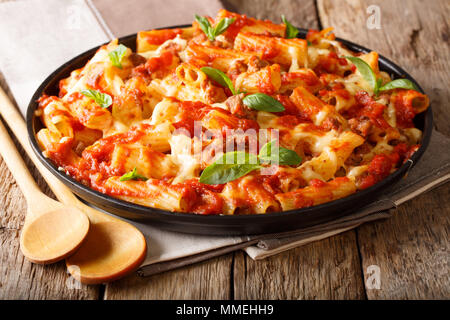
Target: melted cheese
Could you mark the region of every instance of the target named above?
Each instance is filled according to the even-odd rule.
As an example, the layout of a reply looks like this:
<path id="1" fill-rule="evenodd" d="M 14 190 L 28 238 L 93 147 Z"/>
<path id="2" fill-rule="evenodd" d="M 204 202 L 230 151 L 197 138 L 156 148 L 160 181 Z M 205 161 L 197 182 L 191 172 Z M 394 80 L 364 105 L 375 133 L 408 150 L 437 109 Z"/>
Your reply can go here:
<path id="1" fill-rule="evenodd" d="M 192 154 L 192 139 L 184 135 L 180 134 L 181 135 L 172 135 L 169 141 L 171 149 L 171 157 L 173 162 L 178 165 L 179 169 L 177 173 L 176 177 L 173 181 L 174 184 L 184 182 L 185 180 L 192 179 L 197 177 L 200 166 L 198 159 Z"/>

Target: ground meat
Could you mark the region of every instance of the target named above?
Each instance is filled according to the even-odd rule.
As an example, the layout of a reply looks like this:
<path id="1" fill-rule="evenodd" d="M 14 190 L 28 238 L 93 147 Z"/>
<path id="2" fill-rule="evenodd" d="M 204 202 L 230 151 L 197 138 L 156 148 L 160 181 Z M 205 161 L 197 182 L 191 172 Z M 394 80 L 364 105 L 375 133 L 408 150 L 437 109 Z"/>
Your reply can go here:
<path id="1" fill-rule="evenodd" d="M 231 66 L 230 67 L 227 73 L 229 77 L 233 80 L 240 74 L 246 72 L 247 70 L 247 66 L 244 62 L 243 60 L 235 60 Z"/>
<path id="2" fill-rule="evenodd" d="M 370 132 L 372 126 L 371 122 L 369 118 L 365 116 L 362 116 L 358 118 L 353 118 L 348 121 L 351 130 L 356 133 L 362 136 L 363 137 L 367 137 L 367 136 Z"/>
<path id="3" fill-rule="evenodd" d="M 256 56 L 252 56 L 249 61 L 248 66 L 248 72 L 256 72 L 269 65 L 269 64 L 267 61 L 261 60 Z"/>
<path id="4" fill-rule="evenodd" d="M 341 128 L 341 124 L 338 119 L 330 117 L 329 117 L 322 123 L 321 127 L 325 129 L 326 130 L 338 130 Z"/>
<path id="5" fill-rule="evenodd" d="M 146 62 L 146 58 L 136 53 L 132 53 L 129 58 L 134 67 L 138 66 Z"/>
<path id="6" fill-rule="evenodd" d="M 299 156 L 300 155 L 303 161 L 308 161 L 312 159 L 313 158 L 313 154 L 311 150 L 311 147 L 309 143 L 305 141 L 301 141 L 296 145 L 295 150 Z"/>
<path id="7" fill-rule="evenodd" d="M 226 49 L 233 49 L 234 39 L 223 36 L 224 37 L 220 37 L 216 38 L 216 40 L 212 42 L 212 45 L 218 47 Z"/>
<path id="8" fill-rule="evenodd" d="M 225 103 L 229 111 L 234 115 L 244 118 L 254 118 L 253 112 L 241 102 L 245 95 L 242 93 L 237 95 L 231 96 L 225 101 Z"/>
<path id="9" fill-rule="evenodd" d="M 349 166 L 360 166 L 363 159 L 363 155 L 366 154 L 371 151 L 371 146 L 367 143 L 365 143 L 360 146 L 354 149 L 353 153 L 346 159 L 345 164 Z"/>
<path id="10" fill-rule="evenodd" d="M 346 159 L 345 164 L 345 165 L 350 166 L 359 166 L 361 163 L 362 159 L 362 155 L 354 153 L 353 153 Z"/>

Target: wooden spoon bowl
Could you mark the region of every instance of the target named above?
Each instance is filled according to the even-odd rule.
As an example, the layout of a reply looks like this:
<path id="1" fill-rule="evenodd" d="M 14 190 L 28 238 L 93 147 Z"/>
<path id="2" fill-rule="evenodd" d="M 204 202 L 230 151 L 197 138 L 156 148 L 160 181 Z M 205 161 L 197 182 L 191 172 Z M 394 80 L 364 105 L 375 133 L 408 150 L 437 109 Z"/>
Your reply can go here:
<path id="1" fill-rule="evenodd" d="M 89 221 L 85 215 L 79 210 L 75 208 L 60 205 L 61 208 L 49 211 L 38 216 L 25 224 L 22 230 L 20 238 L 20 247 L 23 254 L 31 261 L 35 263 L 44 264 L 52 263 L 63 259 L 69 256 L 78 249 L 88 234 L 89 226 Z M 47 199 L 56 202 L 49 198 Z"/>
<path id="2" fill-rule="evenodd" d="M 111 220 L 93 224 L 88 235 L 80 249 L 65 261 L 69 271 L 75 279 L 87 284 L 95 284 L 101 282 L 107 282 L 115 280 L 119 278 L 138 267 L 145 257 L 146 251 L 142 250 L 143 238 L 137 234 L 134 227 L 119 220 L 115 221 Z"/>

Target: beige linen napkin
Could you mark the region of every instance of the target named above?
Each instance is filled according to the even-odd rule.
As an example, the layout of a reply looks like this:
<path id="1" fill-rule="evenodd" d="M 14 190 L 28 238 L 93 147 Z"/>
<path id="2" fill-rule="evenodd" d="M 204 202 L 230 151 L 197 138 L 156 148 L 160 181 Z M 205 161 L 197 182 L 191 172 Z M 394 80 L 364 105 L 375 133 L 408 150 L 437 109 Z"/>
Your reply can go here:
<path id="1" fill-rule="evenodd" d="M 0 3 L 0 35 L 3 45 L 0 54 L 0 71 L 4 76 L 23 114 L 24 114 L 30 98 L 40 83 L 57 67 L 74 56 L 90 48 L 105 42 L 114 37 L 129 34 L 141 30 L 191 22 L 195 13 L 213 16 L 222 7 L 219 0 L 135 0 L 123 1 L 101 0 L 24 0 Z M 433 152 L 433 150 L 450 150 L 450 140 L 439 133 L 435 132 L 429 149 L 420 163 L 412 170 L 411 174 L 396 187 L 397 192 L 374 203 L 353 214 L 332 222 L 297 231 L 268 235 L 236 237 L 202 236 L 177 233 L 130 221 L 141 230 L 146 237 L 149 249 L 148 254 L 139 272 L 142 275 L 150 275 L 200 261 L 242 248 L 254 259 L 260 259 L 276 253 L 348 230 L 368 221 L 389 217 L 388 210 L 412 197 L 450 179 L 450 154 L 443 152 Z M 433 153 L 438 156 L 430 157 Z"/>
<path id="2" fill-rule="evenodd" d="M 27 1 L 13 1 L 0 3 L 0 28 L 1 44 L 0 70 L 4 76 L 11 90 L 22 113 L 25 114 L 26 108 L 33 93 L 44 79 L 54 70 L 69 59 L 93 47 L 105 42 L 109 39 L 98 23 L 95 17 L 86 2 L 82 0 L 31 0 Z"/>

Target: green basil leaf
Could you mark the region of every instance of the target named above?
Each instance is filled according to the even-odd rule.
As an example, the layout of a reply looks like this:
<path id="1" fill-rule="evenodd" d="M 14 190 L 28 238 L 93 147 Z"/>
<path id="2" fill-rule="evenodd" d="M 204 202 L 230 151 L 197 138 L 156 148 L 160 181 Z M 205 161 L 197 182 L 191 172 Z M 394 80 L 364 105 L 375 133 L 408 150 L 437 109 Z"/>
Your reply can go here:
<path id="1" fill-rule="evenodd" d="M 202 173 L 199 180 L 200 183 L 209 184 L 223 184 L 241 177 L 249 173 L 250 172 L 260 168 L 259 162 L 256 156 L 245 152 L 236 151 L 226 153 L 212 164 L 205 168 Z"/>
<path id="2" fill-rule="evenodd" d="M 302 159 L 295 151 L 277 145 L 276 140 L 272 140 L 272 141 L 265 144 L 261 149 L 259 153 L 259 159 L 264 162 L 268 162 L 273 164 L 286 165 L 297 165 L 301 163 Z M 276 156 L 278 152 L 278 157 Z"/>
<path id="3" fill-rule="evenodd" d="M 213 32 L 214 38 L 219 35 L 226 31 L 231 24 L 235 21 L 235 18 L 222 18 L 213 29 Z"/>
<path id="4" fill-rule="evenodd" d="M 215 37 L 212 33 L 212 28 L 210 23 L 208 19 L 205 17 L 197 15 L 195 15 L 195 20 L 199 23 L 200 27 L 208 38 L 212 41 L 214 41 Z"/>
<path id="5" fill-rule="evenodd" d="M 210 41 L 214 41 L 216 37 L 226 31 L 231 24 L 235 21 L 235 18 L 224 18 L 219 21 L 215 27 L 212 27 L 209 21 L 206 17 L 195 15 L 195 19 L 199 24 L 201 28 Z"/>
<path id="6" fill-rule="evenodd" d="M 123 175 L 120 179 L 120 181 L 137 180 L 144 180 L 144 181 L 148 180 L 146 177 L 141 175 L 137 174 L 137 171 L 136 166 L 133 170 Z"/>
<path id="7" fill-rule="evenodd" d="M 238 94 L 237 93 L 231 80 L 226 74 L 219 70 L 211 67 L 202 67 L 201 69 L 208 77 L 224 87 L 228 87 L 232 93 L 234 95 Z"/>
<path id="8" fill-rule="evenodd" d="M 248 95 L 241 100 L 248 107 L 257 110 L 261 111 L 276 112 L 281 112 L 285 110 L 284 106 L 277 100 L 270 96 L 262 93 L 257 93 Z"/>
<path id="9" fill-rule="evenodd" d="M 390 90 L 398 88 L 405 89 L 409 89 L 419 91 L 417 87 L 414 83 L 407 79 L 397 79 L 390 82 L 379 88 L 379 91 L 383 91 Z"/>
<path id="10" fill-rule="evenodd" d="M 122 69 L 122 60 L 127 50 L 127 47 L 121 44 L 116 48 L 116 49 L 108 53 L 110 59 L 113 65 L 114 66 L 119 68 Z"/>
<path id="11" fill-rule="evenodd" d="M 312 42 L 308 40 L 307 41 L 307 46 L 311 46 L 312 44 Z"/>
<path id="12" fill-rule="evenodd" d="M 358 70 L 366 81 L 367 81 L 373 90 L 376 95 L 377 89 L 377 80 L 374 72 L 370 66 L 363 60 L 361 58 L 349 56 L 344 57 L 349 60 L 356 66 Z"/>
<path id="13" fill-rule="evenodd" d="M 292 38 L 296 38 L 298 33 L 300 31 L 287 21 L 284 15 L 281 16 L 283 22 L 286 26 L 286 38 L 290 39 Z"/>
<path id="14" fill-rule="evenodd" d="M 106 93 L 102 93 L 96 90 L 87 89 L 80 92 L 87 97 L 92 99 L 103 108 L 108 108 L 112 103 L 112 97 Z"/>
<path id="15" fill-rule="evenodd" d="M 378 95 L 380 87 L 381 87 L 383 80 L 380 78 L 378 78 L 376 82 L 376 87 L 374 91 L 375 94 Z"/>

